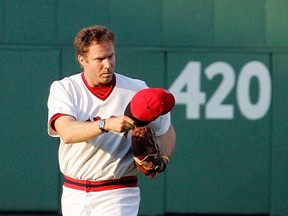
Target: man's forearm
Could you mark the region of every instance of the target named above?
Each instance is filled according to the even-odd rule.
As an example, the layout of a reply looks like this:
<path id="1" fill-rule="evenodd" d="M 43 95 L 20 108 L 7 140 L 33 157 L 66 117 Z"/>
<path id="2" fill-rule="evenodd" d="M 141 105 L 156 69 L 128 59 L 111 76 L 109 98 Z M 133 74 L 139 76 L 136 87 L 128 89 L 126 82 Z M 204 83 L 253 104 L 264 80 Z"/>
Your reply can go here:
<path id="1" fill-rule="evenodd" d="M 166 133 L 159 137 L 158 138 L 158 143 L 160 150 L 162 156 L 168 156 L 166 157 L 170 158 L 175 148 L 176 142 L 176 135 L 173 126 L 171 125 Z"/>

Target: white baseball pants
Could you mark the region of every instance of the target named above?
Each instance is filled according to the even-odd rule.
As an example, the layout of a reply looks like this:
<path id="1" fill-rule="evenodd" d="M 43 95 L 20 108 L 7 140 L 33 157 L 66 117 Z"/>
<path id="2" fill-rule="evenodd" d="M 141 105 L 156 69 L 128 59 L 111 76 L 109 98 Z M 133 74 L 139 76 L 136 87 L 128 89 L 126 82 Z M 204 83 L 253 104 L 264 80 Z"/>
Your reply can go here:
<path id="1" fill-rule="evenodd" d="M 139 210 L 140 200 L 140 191 L 139 187 L 129 187 L 117 189 L 100 191 L 98 192 L 87 192 L 80 190 L 69 188 L 63 185 L 63 191 L 61 200 L 62 210 L 62 215 L 65 216 L 137 216 Z"/>

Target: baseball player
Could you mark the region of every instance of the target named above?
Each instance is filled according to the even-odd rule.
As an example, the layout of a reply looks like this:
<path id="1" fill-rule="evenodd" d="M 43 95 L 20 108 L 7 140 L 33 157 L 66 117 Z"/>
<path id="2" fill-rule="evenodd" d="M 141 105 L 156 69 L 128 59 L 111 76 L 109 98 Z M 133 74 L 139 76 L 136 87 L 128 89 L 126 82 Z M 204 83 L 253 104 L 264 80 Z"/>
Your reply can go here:
<path id="1" fill-rule="evenodd" d="M 129 131 L 135 127 L 134 119 L 124 115 L 125 108 L 137 91 L 148 87 L 145 82 L 127 77 L 118 73 L 114 72 L 115 63 L 114 36 L 113 32 L 104 26 L 90 26 L 79 31 L 74 40 L 77 59 L 83 69 L 82 72 L 52 83 L 48 100 L 48 134 L 53 137 L 60 137 L 59 154 L 59 167 L 65 178 L 61 200 L 62 212 L 63 216 L 98 215 L 129 216 L 137 215 L 140 201 L 140 192 L 137 182 L 137 175 L 138 171 L 134 163 L 131 147 L 131 135 Z M 170 112 L 152 121 L 149 125 L 154 129 L 163 158 L 166 166 L 175 146 L 175 133 L 171 123 Z"/>

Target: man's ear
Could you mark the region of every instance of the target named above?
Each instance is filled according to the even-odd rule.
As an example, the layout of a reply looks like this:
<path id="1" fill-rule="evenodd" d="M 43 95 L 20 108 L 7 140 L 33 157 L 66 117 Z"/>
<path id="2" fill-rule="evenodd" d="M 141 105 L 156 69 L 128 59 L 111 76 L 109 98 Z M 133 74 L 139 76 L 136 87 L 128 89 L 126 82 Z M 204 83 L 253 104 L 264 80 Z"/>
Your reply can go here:
<path id="1" fill-rule="evenodd" d="M 82 68 L 84 68 L 84 66 L 86 62 L 85 63 L 85 59 L 82 55 L 78 55 L 77 57 L 78 61 Z"/>

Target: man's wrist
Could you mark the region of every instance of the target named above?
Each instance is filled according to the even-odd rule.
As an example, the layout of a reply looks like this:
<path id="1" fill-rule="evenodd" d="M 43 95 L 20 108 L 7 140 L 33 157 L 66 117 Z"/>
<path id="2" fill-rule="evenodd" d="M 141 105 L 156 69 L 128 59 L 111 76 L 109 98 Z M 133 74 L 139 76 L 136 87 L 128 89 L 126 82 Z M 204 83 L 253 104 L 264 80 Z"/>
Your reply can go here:
<path id="1" fill-rule="evenodd" d="M 159 173 L 164 172 L 166 168 L 168 163 L 169 163 L 169 159 L 170 160 L 168 156 L 161 156 L 162 162 L 159 170 L 158 171 Z"/>
<path id="2" fill-rule="evenodd" d="M 168 156 L 162 155 L 164 156 L 161 156 L 166 165 L 168 164 L 170 160 Z"/>

